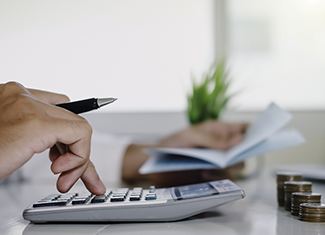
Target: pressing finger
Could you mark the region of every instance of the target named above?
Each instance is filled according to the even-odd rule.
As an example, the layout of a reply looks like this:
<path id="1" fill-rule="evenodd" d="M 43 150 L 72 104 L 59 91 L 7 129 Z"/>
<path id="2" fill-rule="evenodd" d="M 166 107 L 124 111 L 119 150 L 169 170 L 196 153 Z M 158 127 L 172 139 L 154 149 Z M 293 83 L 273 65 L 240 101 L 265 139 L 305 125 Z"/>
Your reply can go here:
<path id="1" fill-rule="evenodd" d="M 97 172 L 92 162 L 90 161 L 86 169 L 81 178 L 85 185 L 87 189 L 91 192 L 96 195 L 101 195 L 105 193 L 106 191 L 106 189 L 103 183 L 99 177 Z"/>

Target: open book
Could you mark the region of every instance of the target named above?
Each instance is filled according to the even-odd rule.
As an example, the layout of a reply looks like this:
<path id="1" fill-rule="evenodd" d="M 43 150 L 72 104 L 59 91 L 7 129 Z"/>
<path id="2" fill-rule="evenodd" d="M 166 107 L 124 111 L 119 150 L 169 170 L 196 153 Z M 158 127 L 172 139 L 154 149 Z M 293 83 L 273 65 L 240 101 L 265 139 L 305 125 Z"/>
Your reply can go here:
<path id="1" fill-rule="evenodd" d="M 296 129 L 285 129 L 285 126 L 288 125 L 292 118 L 291 114 L 283 110 L 276 105 L 276 104 L 271 103 L 265 111 L 260 114 L 255 121 L 248 129 L 242 142 L 236 146 L 226 151 L 220 151 L 211 149 L 193 148 L 157 148 L 147 149 L 150 157 L 142 166 L 139 170 L 141 174 L 145 174 L 162 172 L 188 170 L 203 169 L 213 169 L 224 168 L 232 165 L 254 156 L 260 156 L 268 152 L 283 149 L 301 144 L 305 141 L 303 137 Z"/>

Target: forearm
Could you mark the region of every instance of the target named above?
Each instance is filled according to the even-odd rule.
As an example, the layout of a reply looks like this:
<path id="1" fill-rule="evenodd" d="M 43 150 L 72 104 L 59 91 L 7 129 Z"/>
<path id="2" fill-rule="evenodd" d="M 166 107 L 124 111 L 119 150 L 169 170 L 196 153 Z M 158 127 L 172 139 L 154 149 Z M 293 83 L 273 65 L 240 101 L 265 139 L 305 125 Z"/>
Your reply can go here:
<path id="1" fill-rule="evenodd" d="M 147 180 L 147 177 L 142 175 L 138 172 L 141 166 L 148 158 L 148 157 L 144 150 L 149 147 L 153 147 L 154 146 L 146 145 L 142 145 L 133 144 L 129 145 L 123 157 L 122 165 L 122 169 L 121 176 L 123 181 L 127 183 L 132 184 L 140 181 L 144 181 Z"/>

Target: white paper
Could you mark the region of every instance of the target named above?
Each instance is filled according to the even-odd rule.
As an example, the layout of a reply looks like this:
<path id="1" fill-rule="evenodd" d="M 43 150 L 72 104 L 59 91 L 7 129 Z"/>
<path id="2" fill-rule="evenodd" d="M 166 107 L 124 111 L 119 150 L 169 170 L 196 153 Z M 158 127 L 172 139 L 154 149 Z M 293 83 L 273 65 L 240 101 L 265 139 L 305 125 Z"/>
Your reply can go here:
<path id="1" fill-rule="evenodd" d="M 248 158 L 264 154 L 268 152 L 282 149 L 298 145 L 304 142 L 303 136 L 296 130 L 284 130 L 283 128 L 289 123 L 292 118 L 291 114 L 283 110 L 274 104 L 270 104 L 264 112 L 260 114 L 254 123 L 248 129 L 244 139 L 240 144 L 227 151 L 221 151 L 209 149 L 189 148 L 156 148 L 148 150 L 150 157 L 140 169 L 140 174 L 145 174 L 161 172 L 200 169 L 223 168 L 244 160 Z"/>

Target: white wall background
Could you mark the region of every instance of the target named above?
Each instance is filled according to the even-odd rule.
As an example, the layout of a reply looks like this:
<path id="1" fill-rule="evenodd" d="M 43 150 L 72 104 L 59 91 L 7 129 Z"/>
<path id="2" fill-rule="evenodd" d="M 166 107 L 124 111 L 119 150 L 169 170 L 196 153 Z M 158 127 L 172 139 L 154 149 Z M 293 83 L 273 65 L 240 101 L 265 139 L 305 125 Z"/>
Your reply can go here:
<path id="1" fill-rule="evenodd" d="M 214 7 L 215 1 L 226 3 L 227 22 L 226 26 L 228 59 L 234 82 L 233 91 L 242 91 L 233 102 L 233 108 L 248 110 L 263 108 L 268 102 L 275 101 L 289 109 L 325 109 L 325 2 L 321 0 L 153 0 L 0 0 L 0 82 L 15 80 L 27 86 L 56 91 L 67 94 L 73 99 L 97 96 L 118 96 L 119 101 L 103 111 L 147 111 L 166 110 L 177 111 L 185 109 L 186 97 L 190 82 L 191 73 L 198 75 L 209 67 L 217 51 L 214 25 L 220 14 Z M 222 37 L 222 30 L 218 30 L 218 37 Z"/>
<path id="2" fill-rule="evenodd" d="M 118 97 L 119 101 L 110 107 L 109 110 L 177 110 L 184 109 L 186 100 L 185 96 L 190 79 L 191 72 L 197 73 L 208 68 L 214 57 L 213 18 L 213 0 L 207 0 L 54 0 L 0 0 L 0 81 L 17 80 L 26 86 L 62 92 L 67 94 L 73 99 L 97 96 L 102 97 L 111 96 Z"/>
<path id="3" fill-rule="evenodd" d="M 325 1 L 319 0 L 229 0 L 227 9 L 228 15 L 228 48 L 229 60 L 233 73 L 236 89 L 243 91 L 236 101 L 236 105 L 244 109 L 254 109 L 262 107 L 273 100 L 285 107 L 292 109 L 325 109 Z"/>

